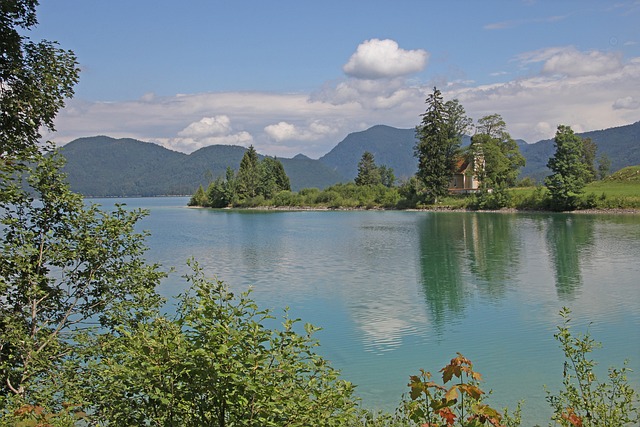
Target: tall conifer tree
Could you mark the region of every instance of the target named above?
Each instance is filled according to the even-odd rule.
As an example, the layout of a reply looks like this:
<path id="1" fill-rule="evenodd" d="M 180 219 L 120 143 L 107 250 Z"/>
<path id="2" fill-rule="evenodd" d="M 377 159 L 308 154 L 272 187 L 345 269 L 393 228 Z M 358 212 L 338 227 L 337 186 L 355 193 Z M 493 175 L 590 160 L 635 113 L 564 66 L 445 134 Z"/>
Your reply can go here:
<path id="1" fill-rule="evenodd" d="M 417 176 L 424 185 L 427 198 L 434 203 L 447 194 L 450 180 L 454 171 L 455 164 L 464 131 L 468 128 L 470 123 L 461 104 L 456 100 L 444 102 L 440 91 L 434 87 L 433 93 L 426 98 L 427 110 L 422 116 L 422 123 L 416 127 L 417 142 L 414 153 L 418 160 L 418 169 Z"/>
<path id="2" fill-rule="evenodd" d="M 258 155 L 254 147 L 251 145 L 242 158 L 239 169 L 237 178 L 238 192 L 241 196 L 249 198 L 255 197 L 258 193 L 258 189 L 260 184 L 261 174 Z"/>

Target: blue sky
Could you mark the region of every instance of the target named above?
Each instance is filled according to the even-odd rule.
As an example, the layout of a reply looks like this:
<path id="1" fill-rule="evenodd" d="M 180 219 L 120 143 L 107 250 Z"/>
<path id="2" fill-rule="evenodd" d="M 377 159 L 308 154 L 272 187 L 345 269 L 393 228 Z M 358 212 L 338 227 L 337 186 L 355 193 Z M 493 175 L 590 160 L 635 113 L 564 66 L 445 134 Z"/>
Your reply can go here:
<path id="1" fill-rule="evenodd" d="M 475 1 L 337 1 L 195 0 L 184 2 L 157 0 L 42 0 L 38 10 L 39 25 L 29 36 L 58 41 L 62 47 L 75 50 L 82 70 L 75 97 L 58 116 L 56 133 L 45 136 L 61 144 L 79 137 L 103 134 L 154 142 L 178 151 L 189 152 L 210 144 L 254 145 L 260 153 L 288 157 L 301 153 L 316 158 L 326 153 L 349 133 L 380 124 L 409 129 L 419 123 L 426 95 L 437 85 L 447 99 L 458 98 L 473 120 L 495 112 L 502 115 L 512 136 L 532 142 L 552 137 L 558 124 L 568 124 L 578 131 L 596 130 L 640 121 L 640 0 L 607 1 L 495 0 Z"/>

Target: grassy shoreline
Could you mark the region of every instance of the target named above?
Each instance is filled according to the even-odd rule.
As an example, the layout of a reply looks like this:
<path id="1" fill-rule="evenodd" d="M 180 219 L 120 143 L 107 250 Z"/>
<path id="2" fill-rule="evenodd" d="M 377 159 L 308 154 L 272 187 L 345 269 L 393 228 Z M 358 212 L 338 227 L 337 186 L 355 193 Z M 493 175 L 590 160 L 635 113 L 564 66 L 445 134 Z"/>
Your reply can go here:
<path id="1" fill-rule="evenodd" d="M 547 190 L 545 186 L 522 187 L 513 187 L 501 192 L 478 194 L 453 194 L 443 198 L 436 204 L 428 204 L 421 200 L 420 192 L 408 182 L 398 187 L 386 187 L 382 185 L 360 186 L 353 183 L 335 184 L 322 190 L 315 188 L 302 189 L 298 192 L 282 191 L 276 194 L 270 199 L 259 196 L 237 202 L 230 208 L 242 210 L 288 210 L 292 211 L 369 210 L 469 211 L 480 212 L 559 212 L 552 204 Z M 634 214 L 640 212 L 640 165 L 623 169 L 605 180 L 593 182 L 587 185 L 575 201 L 574 208 L 562 212 L 583 213 L 623 213 Z"/>

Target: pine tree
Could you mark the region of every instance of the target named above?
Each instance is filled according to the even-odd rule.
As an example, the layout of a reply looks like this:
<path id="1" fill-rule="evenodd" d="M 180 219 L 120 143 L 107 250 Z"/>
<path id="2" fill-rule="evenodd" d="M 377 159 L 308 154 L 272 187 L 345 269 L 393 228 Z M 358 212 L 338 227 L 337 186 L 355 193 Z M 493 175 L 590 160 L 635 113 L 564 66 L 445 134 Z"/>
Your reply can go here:
<path id="1" fill-rule="evenodd" d="M 379 169 L 375 162 L 374 156 L 371 152 L 365 151 L 362 156 L 358 164 L 358 174 L 355 180 L 355 184 L 360 186 L 369 185 L 375 185 L 381 183 L 381 178 Z"/>
<path id="2" fill-rule="evenodd" d="M 260 164 L 261 173 L 260 186 L 258 193 L 265 197 L 265 199 L 270 199 L 277 193 L 284 190 L 290 190 L 290 181 L 284 170 L 282 163 L 278 160 L 266 156 Z"/>
<path id="3" fill-rule="evenodd" d="M 237 191 L 239 195 L 244 198 L 254 198 L 258 193 L 258 189 L 260 184 L 261 174 L 258 156 L 255 148 L 251 145 L 242 158 L 239 169 L 237 179 Z"/>
<path id="4" fill-rule="evenodd" d="M 470 123 L 465 114 L 464 109 L 457 100 L 444 102 L 440 91 L 434 87 L 434 91 L 426 98 L 427 110 L 423 115 L 421 124 L 416 127 L 416 136 L 418 140 L 414 153 L 418 160 L 418 169 L 417 176 L 424 185 L 426 194 L 429 200 L 436 204 L 440 197 L 447 195 L 450 181 L 453 174 L 456 159 L 458 155 L 462 136 Z"/>
<path id="5" fill-rule="evenodd" d="M 203 185 L 200 185 L 188 203 L 188 206 L 206 206 L 207 202 L 207 198 L 204 190 L 202 186 Z"/>

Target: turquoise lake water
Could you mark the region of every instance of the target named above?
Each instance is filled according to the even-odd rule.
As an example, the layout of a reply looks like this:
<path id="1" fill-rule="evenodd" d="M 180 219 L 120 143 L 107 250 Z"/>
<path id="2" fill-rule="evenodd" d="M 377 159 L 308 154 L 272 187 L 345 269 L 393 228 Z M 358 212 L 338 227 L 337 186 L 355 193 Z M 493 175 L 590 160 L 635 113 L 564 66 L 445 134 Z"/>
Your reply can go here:
<path id="1" fill-rule="evenodd" d="M 148 259 L 176 269 L 162 284 L 160 292 L 169 297 L 185 290 L 186 259 L 194 257 L 211 277 L 216 276 L 238 291 L 253 287 L 253 296 L 262 308 L 280 309 L 289 306 L 291 315 L 321 327 L 319 351 L 355 385 L 365 407 L 393 410 L 406 390 L 409 375 L 418 374 L 420 367 L 435 373 L 459 352 L 472 360 L 476 370 L 484 375 L 484 388 L 494 390 L 490 400 L 495 407 L 514 407 L 519 400 L 524 400 L 525 425 L 547 425 L 550 411 L 546 403 L 544 385 L 556 393 L 562 380 L 563 357 L 553 335 L 561 321 L 558 312 L 564 305 L 572 309 L 576 333 L 589 331 L 604 346 L 593 355 L 601 364 L 604 380 L 606 368 L 630 358 L 631 383 L 640 390 L 640 215 L 361 211 L 294 212 L 235 211 L 186 208 L 187 198 L 92 199 L 106 207 L 122 201 L 129 207 L 150 208 L 151 214 L 141 222 L 141 228 L 150 231 Z"/>

